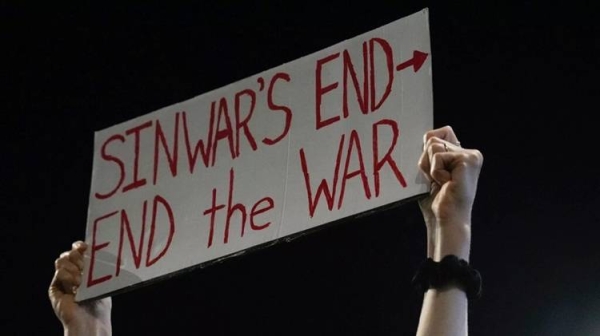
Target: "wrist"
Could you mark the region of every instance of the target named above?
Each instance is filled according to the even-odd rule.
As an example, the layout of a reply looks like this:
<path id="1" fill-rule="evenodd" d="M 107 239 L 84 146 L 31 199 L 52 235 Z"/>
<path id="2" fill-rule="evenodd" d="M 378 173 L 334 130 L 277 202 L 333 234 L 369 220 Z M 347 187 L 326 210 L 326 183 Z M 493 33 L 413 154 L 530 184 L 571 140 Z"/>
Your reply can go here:
<path id="1" fill-rule="evenodd" d="M 110 323 L 107 324 L 96 321 L 92 322 L 90 321 L 86 323 L 75 323 L 63 324 L 64 336 L 74 336 L 87 335 L 108 336 L 112 335 L 111 327 Z"/>
<path id="2" fill-rule="evenodd" d="M 470 266 L 468 262 L 459 258 L 454 255 L 446 255 L 441 261 L 437 262 L 430 258 L 424 261 L 413 278 L 412 283 L 419 292 L 427 292 L 430 290 L 437 291 L 436 295 L 445 292 L 460 290 L 466 294 L 466 298 L 470 300 L 479 298 L 481 295 L 481 277 L 478 271 Z"/>
<path id="3" fill-rule="evenodd" d="M 471 239 L 471 227 L 469 223 L 460 223 L 462 224 L 440 225 L 436 228 L 435 237 L 435 249 L 433 255 L 434 261 L 439 261 L 448 255 L 454 255 L 469 262 Z"/>

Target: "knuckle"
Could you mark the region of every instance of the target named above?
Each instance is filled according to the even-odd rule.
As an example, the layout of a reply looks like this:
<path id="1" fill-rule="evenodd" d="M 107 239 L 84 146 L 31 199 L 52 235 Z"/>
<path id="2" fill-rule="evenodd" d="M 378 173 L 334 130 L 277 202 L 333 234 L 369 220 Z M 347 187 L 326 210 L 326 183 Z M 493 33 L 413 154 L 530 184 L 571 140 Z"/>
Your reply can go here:
<path id="1" fill-rule="evenodd" d="M 483 157 L 480 151 L 478 150 L 470 150 L 463 153 L 465 162 L 468 166 L 477 167 L 481 167 L 483 162 Z"/>
<path id="2" fill-rule="evenodd" d="M 65 282 L 68 281 L 70 275 L 66 270 L 62 269 L 57 271 L 55 275 L 55 278 L 61 282 Z"/>
<path id="3" fill-rule="evenodd" d="M 437 142 L 438 138 L 436 136 L 432 135 L 429 137 L 428 138 L 426 144 L 426 146 L 430 148 L 432 145 L 433 144 Z"/>
<path id="4" fill-rule="evenodd" d="M 484 157 L 481 151 L 479 150 L 475 150 L 475 154 L 477 157 L 477 158 L 481 165 L 482 164 L 484 160 Z"/>
<path id="5" fill-rule="evenodd" d="M 479 150 L 475 149 L 470 151 L 469 152 L 469 160 L 474 164 L 479 166 L 480 165 L 483 163 L 483 156 L 481 152 Z"/>
<path id="6" fill-rule="evenodd" d="M 424 155 L 422 155 L 419 160 L 418 163 L 418 167 L 422 169 L 426 168 L 427 167 L 426 158 Z"/>

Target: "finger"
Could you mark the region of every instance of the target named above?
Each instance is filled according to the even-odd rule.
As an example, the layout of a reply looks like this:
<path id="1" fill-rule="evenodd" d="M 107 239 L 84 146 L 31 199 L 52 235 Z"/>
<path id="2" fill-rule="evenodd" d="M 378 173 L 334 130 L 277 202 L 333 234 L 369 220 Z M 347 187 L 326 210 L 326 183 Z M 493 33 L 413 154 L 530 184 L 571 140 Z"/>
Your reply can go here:
<path id="1" fill-rule="evenodd" d="M 444 142 L 442 144 L 444 148 L 444 151 L 449 152 L 453 152 L 464 151 L 464 149 L 459 145 L 461 144 L 455 144 L 448 141 L 441 140 L 439 140 Z"/>
<path id="2" fill-rule="evenodd" d="M 86 249 L 87 249 L 87 245 L 85 242 L 81 241 L 77 241 L 72 244 L 72 248 L 69 252 L 69 256 L 70 260 L 83 270 L 84 264 L 83 259 L 83 255 Z"/>
<path id="3" fill-rule="evenodd" d="M 464 150 L 461 146 L 444 139 L 435 136 L 430 138 L 427 141 L 427 147 L 429 147 L 434 146 L 437 150 L 442 152 L 453 151 L 457 151 Z"/>
<path id="4" fill-rule="evenodd" d="M 427 150 L 427 155 L 429 163 L 429 168 L 428 172 L 430 176 L 432 171 L 433 165 L 435 158 L 436 155 L 446 152 L 446 142 L 436 137 L 428 139 Z M 432 175 L 432 180 L 436 180 L 435 179 Z"/>
<path id="5" fill-rule="evenodd" d="M 442 185 L 452 179 L 452 171 L 454 166 L 454 162 L 463 154 L 456 152 L 448 152 L 445 151 L 436 153 L 432 159 L 430 173 L 433 179 Z"/>
<path id="6" fill-rule="evenodd" d="M 59 269 L 57 273 L 58 280 L 62 283 L 66 293 L 67 292 L 74 293 L 73 289 L 81 285 L 82 277 L 79 272 L 72 272 L 65 269 Z"/>
<path id="7" fill-rule="evenodd" d="M 87 243 L 86 243 L 83 241 L 79 240 L 72 243 L 72 250 L 77 250 L 81 253 L 85 252 L 85 251 L 87 248 Z"/>
<path id="8" fill-rule="evenodd" d="M 69 260 L 78 267 L 80 271 L 83 271 L 84 266 L 84 262 L 83 253 L 76 249 L 69 252 Z"/>
<path id="9" fill-rule="evenodd" d="M 65 265 L 70 265 L 69 268 L 74 268 L 78 272 L 82 272 L 84 267 L 83 256 L 76 250 L 73 250 L 64 252 L 56 259 L 55 264 L 55 269 L 58 269 L 60 267 L 65 267 Z"/>
<path id="10" fill-rule="evenodd" d="M 419 167 L 423 170 L 426 175 L 429 175 L 430 166 L 432 157 L 435 153 L 443 151 L 443 147 L 442 143 L 443 141 L 436 137 L 429 137 L 424 144 L 423 153 L 422 153 L 418 163 Z"/>
<path id="11" fill-rule="evenodd" d="M 456 146 L 460 146 L 460 143 L 455 133 L 451 126 L 443 126 L 443 127 L 432 130 L 425 133 L 423 141 L 426 144 L 430 139 L 435 137 L 446 141 Z"/>
<path id="12" fill-rule="evenodd" d="M 82 279 L 80 274 L 76 272 L 70 272 L 64 268 L 56 270 L 51 285 L 51 290 L 55 291 L 57 290 L 64 294 L 75 294 L 77 289 L 80 285 Z"/>
<path id="13" fill-rule="evenodd" d="M 431 183 L 432 179 L 429 173 L 430 169 L 430 165 L 429 156 L 427 150 L 424 150 L 421 155 L 418 162 L 418 166 L 421 171 L 427 180 Z"/>
<path id="14" fill-rule="evenodd" d="M 423 152 L 419 161 L 419 166 L 422 171 L 429 182 L 438 182 L 431 175 L 431 163 L 435 155 L 442 152 L 446 151 L 445 145 L 447 142 L 436 137 L 430 137 L 425 144 L 425 148 Z"/>
<path id="15" fill-rule="evenodd" d="M 76 273 L 81 273 L 81 269 L 68 258 L 68 256 L 63 256 L 55 260 L 55 270 L 59 270 L 64 269 L 69 272 Z"/>
<path id="16" fill-rule="evenodd" d="M 478 150 L 467 150 L 456 146 L 448 145 L 447 147 L 447 151 L 437 153 L 432 161 L 430 171 L 432 178 L 442 184 L 454 178 L 452 177 L 460 176 L 470 171 L 479 171 L 483 160 L 482 156 Z M 457 172 L 460 175 L 456 175 Z"/>

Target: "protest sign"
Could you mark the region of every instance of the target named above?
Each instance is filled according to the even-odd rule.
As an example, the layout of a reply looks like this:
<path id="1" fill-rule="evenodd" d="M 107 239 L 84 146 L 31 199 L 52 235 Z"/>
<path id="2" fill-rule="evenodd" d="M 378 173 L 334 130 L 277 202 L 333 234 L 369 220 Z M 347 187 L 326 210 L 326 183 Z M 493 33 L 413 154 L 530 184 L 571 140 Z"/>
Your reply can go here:
<path id="1" fill-rule="evenodd" d="M 431 63 L 427 9 L 304 57 L 204 94 L 96 132 L 86 235 L 87 249 L 82 284 L 77 293 L 77 301 L 106 296 L 187 270 L 238 255 L 255 247 L 265 246 L 339 220 L 425 193 L 429 187 L 419 174 L 417 162 L 422 150 L 422 135 L 433 126 Z"/>

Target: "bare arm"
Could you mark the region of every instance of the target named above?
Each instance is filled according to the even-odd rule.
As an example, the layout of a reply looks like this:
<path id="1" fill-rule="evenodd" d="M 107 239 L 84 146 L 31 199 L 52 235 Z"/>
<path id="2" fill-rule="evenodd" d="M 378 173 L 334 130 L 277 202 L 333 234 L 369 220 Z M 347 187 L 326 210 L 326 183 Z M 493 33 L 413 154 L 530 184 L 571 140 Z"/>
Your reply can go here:
<path id="1" fill-rule="evenodd" d="M 112 304 L 111 297 L 78 304 L 74 299 L 78 287 L 81 283 L 81 276 L 83 268 L 83 254 L 88 246 L 83 242 L 79 241 L 72 244 L 72 250 L 63 252 L 55 262 L 55 272 L 49 287 L 48 292 L 50 302 L 57 317 L 63 326 L 65 336 L 96 335 L 108 336 L 112 334 L 111 322 L 110 318 Z"/>
<path id="2" fill-rule="evenodd" d="M 451 127 L 447 126 L 426 133 L 424 137 L 424 151 L 419 162 L 419 167 L 431 184 L 431 191 L 429 196 L 421 200 L 419 204 L 427 226 L 428 254 L 435 261 L 440 261 L 444 256 L 454 255 L 469 262 L 471 238 L 471 212 L 476 193 L 479 174 L 483 163 L 483 156 L 477 149 L 462 149 Z M 430 289 L 425 293 L 417 332 L 417 336 L 443 335 L 448 336 L 461 336 L 468 335 L 468 300 L 464 291 L 453 284 L 445 288 Z"/>

